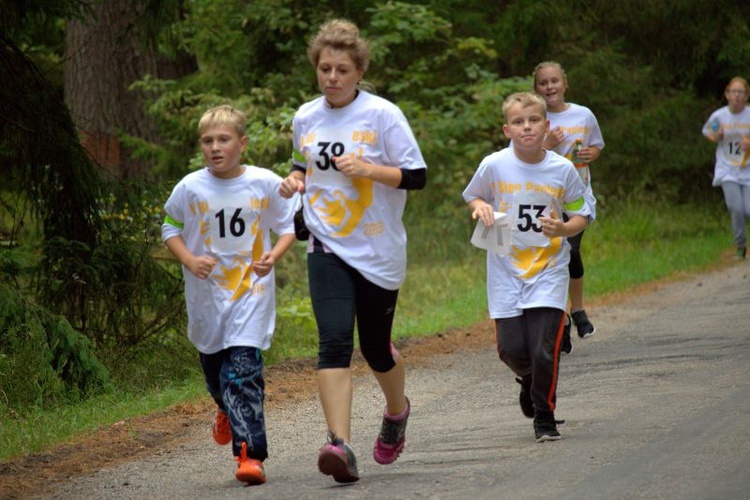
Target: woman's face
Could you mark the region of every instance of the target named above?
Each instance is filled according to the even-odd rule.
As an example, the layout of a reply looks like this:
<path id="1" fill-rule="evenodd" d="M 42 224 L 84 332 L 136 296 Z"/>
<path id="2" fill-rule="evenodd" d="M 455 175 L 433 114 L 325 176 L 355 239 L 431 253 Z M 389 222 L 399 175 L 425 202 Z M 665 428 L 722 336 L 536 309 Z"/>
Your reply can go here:
<path id="1" fill-rule="evenodd" d="M 544 97 L 549 111 L 558 112 L 564 110 L 565 104 L 565 93 L 567 89 L 567 83 L 559 68 L 552 66 L 546 66 L 536 71 L 534 88 L 535 92 Z"/>
<path id="2" fill-rule="evenodd" d="M 348 105 L 356 95 L 357 85 L 363 76 L 364 72 L 356 67 L 355 63 L 348 52 L 327 47 L 321 51 L 316 69 L 317 78 L 319 89 L 325 96 L 330 105 L 335 108 L 339 108 Z"/>
<path id="3" fill-rule="evenodd" d="M 725 92 L 725 97 L 727 100 L 730 110 L 736 113 L 741 112 L 746 107 L 748 100 L 748 95 L 747 90 L 741 82 L 735 81 L 729 85 Z"/>

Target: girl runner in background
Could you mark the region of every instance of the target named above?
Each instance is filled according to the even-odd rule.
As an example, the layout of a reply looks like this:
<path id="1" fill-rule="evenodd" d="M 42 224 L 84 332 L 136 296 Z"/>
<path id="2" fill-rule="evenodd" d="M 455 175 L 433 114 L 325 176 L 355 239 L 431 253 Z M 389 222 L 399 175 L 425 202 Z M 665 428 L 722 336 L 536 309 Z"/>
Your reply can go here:
<path id="1" fill-rule="evenodd" d="M 715 168 L 712 186 L 721 186 L 727 207 L 730 213 L 734 240 L 736 247 L 735 257 L 740 260 L 745 260 L 747 246 L 746 223 L 750 213 L 750 111 L 747 105 L 750 88 L 745 78 L 733 77 L 725 89 L 724 96 L 729 104 L 712 113 L 701 131 L 707 139 L 717 144 L 715 156 Z"/>
<path id="2" fill-rule="evenodd" d="M 568 88 L 568 81 L 564 70 L 558 62 L 546 61 L 537 65 L 533 72 L 534 90 L 545 99 L 547 106 L 547 114 L 550 124 L 550 130 L 543 143 L 544 148 L 558 153 L 573 162 L 586 187 L 586 199 L 591 207 L 590 223 L 594 220 L 596 215 L 595 208 L 596 201 L 591 186 L 590 164 L 599 158 L 601 151 L 604 147 L 604 141 L 596 118 L 589 108 L 565 101 L 565 94 Z M 581 241 L 584 233 L 583 231 L 568 240 L 571 246 L 571 257 L 569 266 L 570 280 L 569 291 L 571 315 L 580 338 L 589 337 L 597 331 L 588 318 L 584 308 L 583 296 L 584 286 L 584 268 L 580 251 Z M 563 350 L 569 353 L 573 346 L 568 344 Z"/>

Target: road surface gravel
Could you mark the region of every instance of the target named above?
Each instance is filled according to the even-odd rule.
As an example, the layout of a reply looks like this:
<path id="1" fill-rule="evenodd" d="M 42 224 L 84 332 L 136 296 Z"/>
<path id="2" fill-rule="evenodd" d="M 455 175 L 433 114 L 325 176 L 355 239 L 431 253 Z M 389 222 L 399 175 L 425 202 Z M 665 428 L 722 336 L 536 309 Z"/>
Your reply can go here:
<path id="1" fill-rule="evenodd" d="M 587 339 L 574 338 L 574 351 L 562 358 L 556 416 L 567 421 L 559 427 L 563 438 L 559 442 L 535 443 L 531 421 L 523 417 L 517 402 L 519 388 L 509 370 L 499 360 L 493 347 L 490 323 L 481 327 L 487 340 L 484 347 L 436 355 L 408 372 L 407 391 L 413 406 L 404 454 L 391 466 L 378 465 L 372 458 L 372 445 L 379 428 L 382 398 L 371 375 L 355 379 L 352 444 L 359 460 L 360 482 L 342 486 L 317 471 L 316 455 L 326 436 L 323 417 L 315 393 L 270 408 L 266 414 L 271 457 L 266 461 L 267 484 L 246 488 L 233 478 L 234 464 L 229 449 L 213 444 L 208 426 L 197 427 L 178 445 L 59 484 L 43 498 L 162 499 L 260 498 L 301 500 L 327 498 L 534 499 L 631 498 L 708 499 L 750 498 L 750 261 L 661 285 L 650 291 L 589 309 L 598 333 Z"/>

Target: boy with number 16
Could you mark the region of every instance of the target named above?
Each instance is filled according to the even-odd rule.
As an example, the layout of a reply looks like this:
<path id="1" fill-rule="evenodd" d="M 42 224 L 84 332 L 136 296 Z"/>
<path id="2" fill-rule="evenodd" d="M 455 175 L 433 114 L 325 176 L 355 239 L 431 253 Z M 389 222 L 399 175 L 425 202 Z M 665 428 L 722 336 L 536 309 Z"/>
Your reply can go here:
<path id="1" fill-rule="evenodd" d="M 188 319 L 188 336 L 198 350 L 207 389 L 217 405 L 213 426 L 213 439 L 222 446 L 231 443 L 236 462 L 235 479 L 250 484 L 262 484 L 266 481 L 263 461 L 268 457 L 263 406 L 264 398 L 264 382 L 261 350 L 269 348 L 275 326 L 275 299 L 274 266 L 294 242 L 293 216 L 298 197 L 286 200 L 277 194 L 282 178 L 268 170 L 239 163 L 247 143 L 245 114 L 229 106 L 220 106 L 206 111 L 199 122 L 200 145 L 207 166 L 184 177 L 174 188 L 165 205 L 166 216 L 162 229 L 162 239 L 183 267 Z M 272 245 L 269 230 L 280 236 Z"/>
<path id="2" fill-rule="evenodd" d="M 462 195 L 472 211 L 472 219 L 481 219 L 487 227 L 495 223 L 494 212 L 508 213 L 511 223 L 510 247 L 507 254 L 487 252 L 487 288 L 490 317 L 495 320 L 497 348 L 500 359 L 515 373 L 522 387 L 519 400 L 524 415 L 534 419 L 535 439 L 540 442 L 560 439 L 554 414 L 561 347 L 565 327 L 569 278 L 567 266 L 570 258 L 568 238 L 577 234 L 587 226 L 591 208 L 584 198 L 586 188 L 571 162 L 556 153 L 543 149 L 542 143 L 549 128 L 544 99 L 535 93 L 523 92 L 509 95 L 503 105 L 504 119 L 503 132 L 512 142 L 512 146 L 485 157 Z M 569 218 L 563 222 L 563 213 Z"/>

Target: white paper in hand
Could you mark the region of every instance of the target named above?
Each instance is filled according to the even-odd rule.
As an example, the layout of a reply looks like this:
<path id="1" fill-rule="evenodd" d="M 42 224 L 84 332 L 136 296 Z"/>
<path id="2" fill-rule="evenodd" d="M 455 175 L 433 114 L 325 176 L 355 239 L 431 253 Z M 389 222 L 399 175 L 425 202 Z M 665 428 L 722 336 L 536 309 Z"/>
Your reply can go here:
<path id="1" fill-rule="evenodd" d="M 494 212 L 495 222 L 492 226 L 485 226 L 481 219 L 477 221 L 477 223 L 470 242 L 477 247 L 494 253 L 498 253 L 504 255 L 508 254 L 510 243 L 511 229 L 506 213 Z"/>

